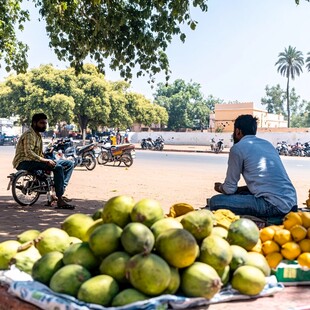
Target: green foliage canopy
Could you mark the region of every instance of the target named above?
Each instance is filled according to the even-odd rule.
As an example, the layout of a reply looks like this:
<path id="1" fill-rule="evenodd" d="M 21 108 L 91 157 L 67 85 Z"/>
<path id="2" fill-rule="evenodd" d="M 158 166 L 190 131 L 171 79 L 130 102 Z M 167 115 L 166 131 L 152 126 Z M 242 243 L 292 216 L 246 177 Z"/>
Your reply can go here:
<path id="1" fill-rule="evenodd" d="M 169 62 L 165 51 L 175 35 L 179 37 L 184 43 L 186 36 L 183 30 L 185 25 L 194 30 L 198 22 L 191 18 L 191 11 L 196 8 L 204 12 L 208 9 L 207 0 L 124 0 L 113 1 L 95 0 L 32 0 L 39 11 L 40 17 L 46 21 L 46 29 L 49 40 L 49 46 L 53 49 L 59 60 L 68 61 L 73 68 L 78 72 L 82 70 L 85 59 L 90 56 L 97 65 L 99 70 L 104 73 L 105 63 L 109 63 L 110 68 L 120 70 L 121 76 L 131 80 L 133 68 L 138 68 L 137 72 L 138 76 L 146 74 L 150 77 L 161 71 L 165 72 L 167 80 L 169 76 Z M 29 16 L 29 12 L 21 9 L 20 5 L 23 0 L 8 0 L 1 1 L 0 8 L 0 52 L 4 52 L 8 55 L 4 59 L 8 66 L 8 70 L 12 69 L 25 72 L 27 67 L 26 56 L 27 46 L 16 40 L 15 25 L 22 31 L 23 23 Z M 3 46 L 7 41 L 10 46 Z"/>
<path id="2" fill-rule="evenodd" d="M 0 111 L 2 117 L 7 117 L 13 114 L 20 116 L 21 123 L 26 125 L 30 124 L 31 116 L 36 112 L 43 112 L 47 114 L 51 127 L 63 122 L 69 123 L 74 122 L 79 124 L 81 130 L 87 129 L 88 124 L 93 130 L 100 126 L 108 126 L 112 127 L 116 126 L 125 128 L 129 127 L 135 122 L 141 120 L 148 124 L 154 123 L 158 123 L 166 124 L 168 115 L 166 111 L 163 112 L 160 107 L 152 103 L 143 96 L 128 91 L 129 84 L 125 82 L 110 82 L 105 79 L 103 74 L 99 73 L 94 65 L 84 65 L 83 71 L 80 75 L 76 76 L 74 69 L 60 70 L 54 68 L 50 65 L 46 65 L 23 74 L 15 75 L 10 75 L 4 82 L 0 84 Z M 145 113 L 145 110 L 149 111 L 148 117 L 142 118 L 141 113 Z"/>
<path id="3" fill-rule="evenodd" d="M 10 70 L 14 70 L 17 72 L 25 72 L 28 65 L 26 60 L 28 47 L 23 43 L 17 39 L 16 33 L 16 29 L 22 31 L 24 22 L 30 18 L 26 10 L 22 10 L 21 6 L 22 0 L 2 0 L 0 4 L 0 62 L 1 60 L 6 64 L 5 68 L 8 73 Z"/>
<path id="4" fill-rule="evenodd" d="M 166 109 L 168 112 L 169 117 L 168 122 L 168 129 L 176 130 L 182 128 L 192 128 L 196 127 L 202 128 L 206 126 L 208 122 L 210 110 L 208 103 L 204 98 L 200 90 L 201 86 L 197 83 L 185 83 L 185 81 L 181 79 L 177 79 L 172 83 L 168 85 L 161 83 L 158 84 L 154 97 L 155 102 Z"/>

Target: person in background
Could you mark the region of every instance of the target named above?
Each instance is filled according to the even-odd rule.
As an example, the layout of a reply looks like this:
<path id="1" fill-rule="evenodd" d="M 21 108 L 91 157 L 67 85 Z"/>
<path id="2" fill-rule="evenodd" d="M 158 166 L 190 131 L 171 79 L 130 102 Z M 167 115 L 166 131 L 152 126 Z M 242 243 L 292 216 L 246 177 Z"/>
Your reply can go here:
<path id="1" fill-rule="evenodd" d="M 121 142 L 121 134 L 119 130 L 119 129 L 118 127 L 116 134 L 117 144 L 120 144 Z"/>
<path id="2" fill-rule="evenodd" d="M 241 115 L 235 120 L 233 136 L 234 144 L 229 153 L 228 166 L 226 176 L 224 183 L 215 182 L 214 189 L 221 194 L 212 197 L 209 201 L 208 206 L 210 210 L 227 209 L 238 215 L 249 215 L 262 218 L 279 217 L 284 216 L 291 211 L 297 211 L 297 198 L 295 189 L 286 172 L 278 153 L 272 144 L 265 140 L 256 137 L 257 125 L 257 118 L 250 115 Z M 238 187 L 238 183 L 242 175 L 247 186 Z"/>
<path id="3" fill-rule="evenodd" d="M 57 206 L 54 208 L 61 209 L 73 209 L 76 207 L 67 203 L 69 199 L 64 197 L 63 196 L 65 189 L 69 182 L 74 168 L 73 162 L 66 160 L 56 160 L 45 158 L 43 155 L 43 143 L 41 133 L 45 133 L 47 126 L 47 116 L 43 113 L 33 114 L 31 127 L 20 136 L 16 148 L 15 156 L 13 160 L 13 167 L 19 170 L 26 170 L 31 171 L 42 170 L 53 171 L 54 175 L 54 181 L 57 200 Z"/>
<path id="4" fill-rule="evenodd" d="M 129 143 L 129 129 L 126 129 L 124 136 L 124 143 Z"/>

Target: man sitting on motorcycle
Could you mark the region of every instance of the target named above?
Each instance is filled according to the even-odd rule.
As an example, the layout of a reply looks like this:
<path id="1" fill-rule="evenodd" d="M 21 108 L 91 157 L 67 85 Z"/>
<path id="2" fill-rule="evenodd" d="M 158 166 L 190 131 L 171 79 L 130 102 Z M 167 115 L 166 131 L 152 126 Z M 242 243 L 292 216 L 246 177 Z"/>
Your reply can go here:
<path id="1" fill-rule="evenodd" d="M 213 196 L 208 203 L 208 207 L 212 210 L 223 209 L 227 209 L 239 215 L 249 215 L 261 218 L 281 218 L 291 211 L 297 212 L 297 202 L 296 191 L 287 174 L 278 153 L 271 143 L 263 139 L 256 137 L 257 125 L 257 118 L 250 115 L 240 115 L 235 121 L 233 134 L 234 144 L 229 153 L 228 167 L 224 183 L 215 182 L 214 189 L 221 194 Z M 241 174 L 246 182 L 246 186 L 238 187 L 238 184 Z"/>
<path id="2" fill-rule="evenodd" d="M 19 170 L 23 170 L 34 171 L 38 170 L 49 171 L 53 171 L 54 175 L 54 181 L 57 203 L 56 209 L 73 209 L 76 207 L 67 203 L 69 199 L 64 197 L 63 196 L 65 189 L 71 177 L 74 167 L 73 161 L 65 160 L 58 160 L 57 162 L 51 159 L 45 158 L 43 155 L 43 143 L 41 133 L 45 132 L 47 127 L 47 116 L 43 113 L 33 114 L 31 127 L 20 136 L 16 148 L 15 156 L 13 160 L 13 167 Z"/>

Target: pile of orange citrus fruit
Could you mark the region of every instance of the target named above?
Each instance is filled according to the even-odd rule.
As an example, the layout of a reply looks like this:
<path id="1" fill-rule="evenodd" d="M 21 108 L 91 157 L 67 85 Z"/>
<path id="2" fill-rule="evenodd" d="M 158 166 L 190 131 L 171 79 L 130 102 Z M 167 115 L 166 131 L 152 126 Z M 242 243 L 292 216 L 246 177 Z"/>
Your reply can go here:
<path id="1" fill-rule="evenodd" d="M 268 226 L 260 230 L 260 240 L 258 246 L 265 257 L 268 263 L 271 268 L 276 268 L 279 263 L 284 259 L 291 260 L 297 260 L 302 267 L 310 268 L 310 212 L 291 212 L 285 216 L 282 225 L 278 225 Z"/>

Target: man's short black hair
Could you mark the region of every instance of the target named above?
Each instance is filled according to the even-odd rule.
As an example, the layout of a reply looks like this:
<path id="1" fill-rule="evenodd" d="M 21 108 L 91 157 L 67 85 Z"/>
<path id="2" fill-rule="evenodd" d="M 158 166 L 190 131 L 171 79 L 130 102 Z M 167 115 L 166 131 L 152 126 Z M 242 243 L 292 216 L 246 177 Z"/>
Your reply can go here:
<path id="1" fill-rule="evenodd" d="M 257 129 L 257 124 L 258 118 L 253 116 L 249 114 L 245 114 L 247 115 L 239 115 L 235 121 L 234 126 L 235 130 L 236 128 L 240 129 L 242 133 L 244 136 L 249 135 L 256 135 Z"/>
<path id="2" fill-rule="evenodd" d="M 33 115 L 32 118 L 32 126 L 35 122 L 36 123 L 41 120 L 47 120 L 47 118 L 46 114 L 42 113 L 37 113 Z"/>

